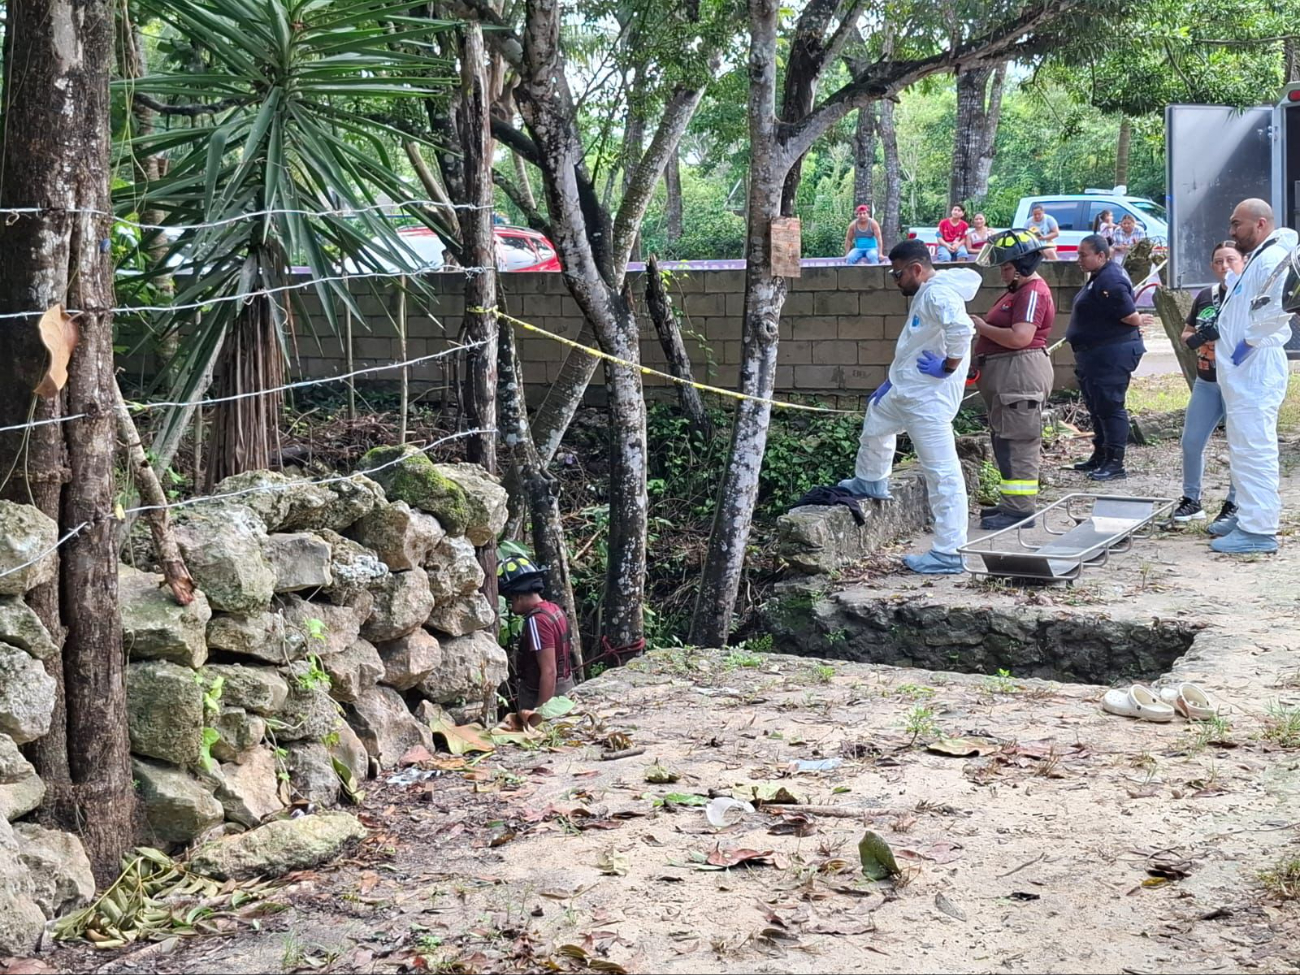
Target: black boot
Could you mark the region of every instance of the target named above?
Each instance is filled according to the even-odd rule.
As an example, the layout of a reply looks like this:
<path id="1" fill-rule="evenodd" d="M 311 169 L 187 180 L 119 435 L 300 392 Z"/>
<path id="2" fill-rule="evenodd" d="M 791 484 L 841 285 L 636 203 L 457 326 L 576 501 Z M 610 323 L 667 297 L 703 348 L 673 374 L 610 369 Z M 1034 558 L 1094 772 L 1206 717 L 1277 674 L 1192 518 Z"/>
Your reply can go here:
<path id="1" fill-rule="evenodd" d="M 1086 460 L 1071 465 L 1073 470 L 1083 472 L 1091 472 L 1101 467 L 1106 456 L 1104 448 L 1096 441 L 1094 441 L 1093 452 L 1091 456 Z"/>
<path id="2" fill-rule="evenodd" d="M 1105 458 L 1100 466 L 1088 474 L 1089 478 L 1095 481 L 1109 481 L 1127 478 L 1127 473 L 1124 467 L 1125 448 L 1121 447 L 1117 448 L 1110 447 L 1105 449 Z"/>

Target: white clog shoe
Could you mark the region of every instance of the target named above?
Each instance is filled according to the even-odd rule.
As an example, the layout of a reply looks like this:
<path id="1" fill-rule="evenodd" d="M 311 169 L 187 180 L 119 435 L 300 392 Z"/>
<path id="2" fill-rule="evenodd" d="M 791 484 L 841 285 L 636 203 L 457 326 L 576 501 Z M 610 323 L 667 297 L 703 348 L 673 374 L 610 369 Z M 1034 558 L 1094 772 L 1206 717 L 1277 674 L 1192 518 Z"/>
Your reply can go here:
<path id="1" fill-rule="evenodd" d="M 1109 713 L 1157 723 L 1167 723 L 1173 720 L 1175 713 L 1173 706 L 1160 700 L 1149 688 L 1140 684 L 1135 684 L 1127 689 L 1112 689 L 1105 694 L 1101 703 L 1102 709 Z"/>
<path id="2" fill-rule="evenodd" d="M 1193 683 L 1187 682 L 1172 686 L 1165 687 L 1160 690 L 1160 699 L 1169 704 L 1180 714 L 1192 720 L 1210 720 L 1217 716 L 1221 708 L 1218 702 L 1201 687 Z"/>

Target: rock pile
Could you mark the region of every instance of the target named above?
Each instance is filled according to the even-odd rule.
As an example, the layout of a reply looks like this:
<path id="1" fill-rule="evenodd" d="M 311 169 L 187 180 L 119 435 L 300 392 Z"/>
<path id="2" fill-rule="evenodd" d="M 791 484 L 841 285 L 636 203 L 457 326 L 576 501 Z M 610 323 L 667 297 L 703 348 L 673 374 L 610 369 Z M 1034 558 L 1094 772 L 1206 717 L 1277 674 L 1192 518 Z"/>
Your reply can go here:
<path id="1" fill-rule="evenodd" d="M 180 607 L 147 561 L 119 569 L 129 731 L 136 783 L 149 832 L 142 840 L 161 846 L 188 843 L 202 836 L 257 826 L 298 798 L 324 806 L 338 801 L 343 776 L 362 781 L 418 743 L 432 750 L 429 728 L 411 713 L 422 702 L 477 709 L 506 676 L 507 660 L 492 631 L 496 612 L 479 591 L 484 576 L 474 546 L 493 543 L 506 521 L 506 491 L 479 467 L 463 464 L 437 465 L 415 447 L 376 448 L 359 465 L 380 470 L 319 485 L 268 470 L 237 475 L 217 485 L 219 500 L 178 511 L 175 535 L 199 591 L 191 605 Z M 0 955 L 29 949 L 49 912 L 69 909 L 94 888 L 87 870 L 55 882 L 42 867 L 39 880 L 28 867 L 79 841 L 72 837 L 8 824 L 38 807 L 45 788 L 16 746 L 46 734 L 54 704 L 54 684 L 40 664 L 57 646 L 21 596 L 50 576 L 52 559 L 0 578 L 0 918 Z M 0 572 L 28 561 L 55 542 L 57 526 L 34 508 L 0 502 Z"/>

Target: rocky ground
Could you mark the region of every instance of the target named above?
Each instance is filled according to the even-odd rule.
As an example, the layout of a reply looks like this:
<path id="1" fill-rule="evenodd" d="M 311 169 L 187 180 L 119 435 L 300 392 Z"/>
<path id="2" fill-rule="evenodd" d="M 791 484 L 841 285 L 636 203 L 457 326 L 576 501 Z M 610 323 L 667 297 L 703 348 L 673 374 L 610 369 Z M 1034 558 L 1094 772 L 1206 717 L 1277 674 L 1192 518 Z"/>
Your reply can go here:
<path id="1" fill-rule="evenodd" d="M 662 649 L 580 688 L 578 712 L 539 739 L 482 756 L 441 754 L 370 784 L 360 814 L 372 833 L 350 856 L 327 867 L 291 875 L 263 900 L 228 913 L 217 936 L 170 940 L 111 952 L 63 946 L 28 970 L 131 972 L 662 971 L 1290 972 L 1300 964 L 1300 638 L 1293 538 L 1274 557 L 1242 562 L 1210 554 L 1199 531 L 1163 532 L 1070 589 L 1017 589 L 964 578 L 917 582 L 885 555 L 844 574 L 819 600 L 844 607 L 925 601 L 1094 623 L 1177 622 L 1195 636 L 1169 677 L 1196 680 L 1229 705 L 1221 723 L 1152 725 L 1106 715 L 1096 705 L 1105 687 L 988 673 L 959 673 L 769 654 L 761 637 L 729 652 Z M 1169 494 L 1177 457 L 1169 446 L 1134 450 L 1126 493 Z M 891 847 L 901 874 L 881 883 L 862 877 L 857 844 L 869 827 Z M 708 796 L 768 799 L 735 824 L 715 829 L 698 803 Z M 1300 512 L 1300 480 L 1288 459 L 1287 511 Z M 1082 487 L 1077 474 L 1056 473 L 1055 493 Z M 627 747 L 644 751 L 610 761 L 602 754 Z M 1216 457 L 1209 496 L 1224 483 Z"/>

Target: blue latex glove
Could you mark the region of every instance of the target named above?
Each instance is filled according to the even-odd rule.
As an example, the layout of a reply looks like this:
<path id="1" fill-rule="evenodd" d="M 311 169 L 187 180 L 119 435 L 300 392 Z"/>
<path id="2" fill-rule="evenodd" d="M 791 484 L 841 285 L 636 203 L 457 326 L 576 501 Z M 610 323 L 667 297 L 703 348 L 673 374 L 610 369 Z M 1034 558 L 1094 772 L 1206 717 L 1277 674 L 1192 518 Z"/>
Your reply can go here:
<path id="1" fill-rule="evenodd" d="M 1243 338 L 1238 344 L 1231 354 L 1231 360 L 1234 366 L 1239 366 L 1254 351 L 1254 347 L 1250 346 Z"/>
<path id="2" fill-rule="evenodd" d="M 869 396 L 869 404 L 876 404 L 892 387 L 890 380 L 886 379 L 886 381 L 881 385 Z"/>
<path id="3" fill-rule="evenodd" d="M 951 374 L 944 368 L 946 359 L 927 350 L 921 353 L 917 360 L 917 367 L 920 372 L 937 379 L 942 379 Z"/>

